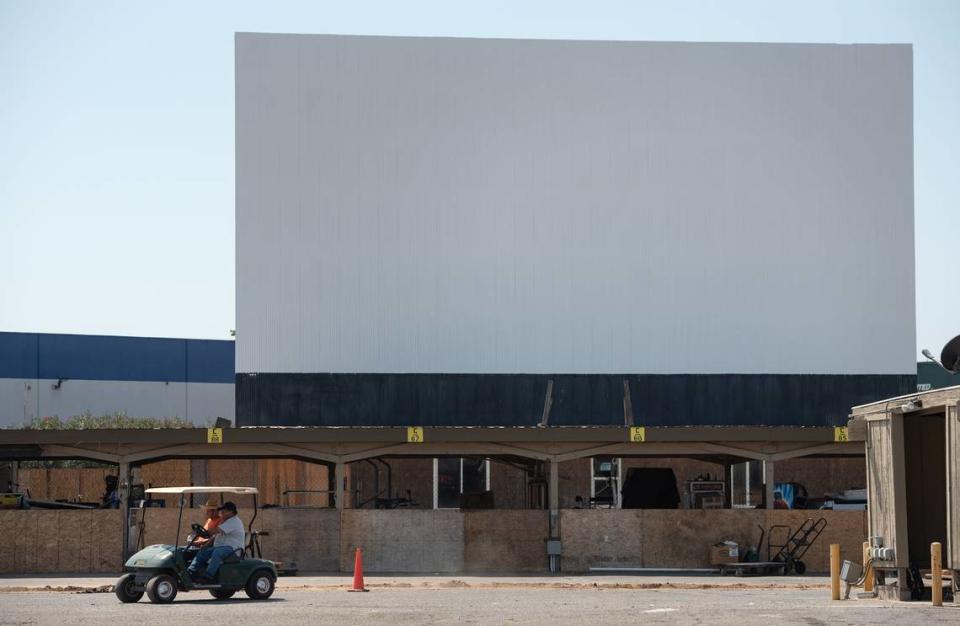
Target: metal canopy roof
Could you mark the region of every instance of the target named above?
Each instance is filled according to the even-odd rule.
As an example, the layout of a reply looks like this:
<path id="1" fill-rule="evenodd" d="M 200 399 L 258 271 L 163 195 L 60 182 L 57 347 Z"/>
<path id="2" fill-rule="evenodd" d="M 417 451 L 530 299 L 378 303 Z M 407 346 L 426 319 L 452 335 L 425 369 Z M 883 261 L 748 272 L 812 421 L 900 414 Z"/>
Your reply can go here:
<path id="1" fill-rule="evenodd" d="M 422 427 L 424 441 L 439 443 L 484 442 L 625 442 L 631 427 L 591 426 L 558 426 L 536 427 L 515 426 L 471 427 L 452 426 L 448 427 Z M 25 430 L 0 430 L 0 444 L 87 443 L 150 443 L 154 444 L 207 443 L 208 428 L 152 429 Z M 227 428 L 222 430 L 224 443 L 332 443 L 407 442 L 407 427 L 293 427 L 273 426 Z M 749 426 L 687 426 L 683 427 L 645 427 L 646 442 L 731 442 L 754 441 L 777 442 L 830 442 L 834 440 L 834 427 Z"/>
<path id="2" fill-rule="evenodd" d="M 599 455 L 722 458 L 735 462 L 746 459 L 774 461 L 801 456 L 863 455 L 863 442 L 836 442 L 833 427 L 645 427 L 640 435 L 630 427 L 423 427 L 412 438 L 406 427 L 252 427 L 226 428 L 217 434 L 205 429 L 0 430 L 0 457 L 13 459 L 42 458 L 88 458 L 113 463 L 143 463 L 170 458 L 292 458 L 325 463 L 347 463 L 380 456 L 509 456 L 558 462 Z"/>

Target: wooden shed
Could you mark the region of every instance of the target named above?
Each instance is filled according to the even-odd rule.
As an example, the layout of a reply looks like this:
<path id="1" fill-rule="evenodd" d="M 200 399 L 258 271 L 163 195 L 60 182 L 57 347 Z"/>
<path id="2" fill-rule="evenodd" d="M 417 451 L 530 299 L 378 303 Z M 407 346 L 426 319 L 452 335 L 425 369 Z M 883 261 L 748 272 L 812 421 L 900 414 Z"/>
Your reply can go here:
<path id="1" fill-rule="evenodd" d="M 884 548 L 892 548 L 892 554 L 873 561 L 881 591 L 902 599 L 910 599 L 911 585 L 916 586 L 916 574 L 930 568 L 930 543 L 941 542 L 944 568 L 954 570 L 954 589 L 960 576 L 960 415 L 958 409 L 960 385 L 880 401 L 852 408 L 847 434 L 850 440 L 865 440 L 865 449 L 868 496 L 868 531 L 872 542 L 876 537 Z"/>

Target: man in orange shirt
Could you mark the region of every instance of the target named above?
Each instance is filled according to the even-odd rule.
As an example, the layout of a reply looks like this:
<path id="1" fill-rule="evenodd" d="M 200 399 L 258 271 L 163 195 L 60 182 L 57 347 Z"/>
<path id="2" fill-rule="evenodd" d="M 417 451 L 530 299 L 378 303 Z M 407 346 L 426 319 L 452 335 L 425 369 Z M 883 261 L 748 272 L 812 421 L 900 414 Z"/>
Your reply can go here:
<path id="1" fill-rule="evenodd" d="M 219 526 L 222 520 L 218 509 L 220 504 L 210 497 L 203 507 L 207 516 L 207 520 L 204 524 L 204 530 L 210 531 Z M 203 538 L 197 537 L 193 544 L 199 547 L 205 546 L 213 541 L 213 537 L 207 538 Z"/>

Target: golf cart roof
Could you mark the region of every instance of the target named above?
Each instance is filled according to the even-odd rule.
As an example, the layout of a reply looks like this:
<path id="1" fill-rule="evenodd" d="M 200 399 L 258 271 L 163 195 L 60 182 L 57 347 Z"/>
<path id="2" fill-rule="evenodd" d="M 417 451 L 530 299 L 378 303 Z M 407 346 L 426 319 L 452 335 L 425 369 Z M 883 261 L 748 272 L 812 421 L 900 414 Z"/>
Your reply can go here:
<path id="1" fill-rule="evenodd" d="M 171 487 L 149 488 L 145 490 L 146 493 L 155 494 L 180 494 L 203 493 L 224 493 L 247 494 L 258 494 L 258 490 L 253 487 L 215 486 L 190 486 L 186 487 Z"/>

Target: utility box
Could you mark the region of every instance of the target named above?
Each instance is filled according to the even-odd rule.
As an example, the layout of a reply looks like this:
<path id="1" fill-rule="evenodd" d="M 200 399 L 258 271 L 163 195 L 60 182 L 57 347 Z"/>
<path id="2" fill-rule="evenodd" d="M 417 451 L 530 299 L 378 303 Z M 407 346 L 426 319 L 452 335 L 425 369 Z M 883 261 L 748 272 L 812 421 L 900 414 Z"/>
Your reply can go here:
<path id="1" fill-rule="evenodd" d="M 894 398 L 852 408 L 848 429 L 849 439 L 865 441 L 869 536 L 871 540 L 871 552 L 880 585 L 884 577 L 896 576 L 898 583 L 894 590 L 900 599 L 911 598 L 907 572 L 912 568 L 926 569 L 930 568 L 930 543 L 939 542 L 943 545 L 943 566 L 955 571 L 954 586 L 960 575 L 960 418 L 958 414 L 959 386 Z"/>

